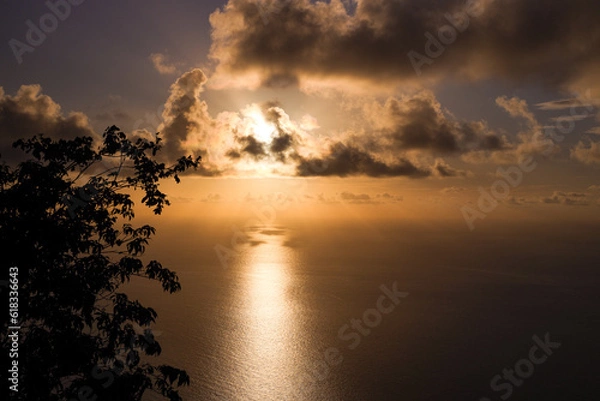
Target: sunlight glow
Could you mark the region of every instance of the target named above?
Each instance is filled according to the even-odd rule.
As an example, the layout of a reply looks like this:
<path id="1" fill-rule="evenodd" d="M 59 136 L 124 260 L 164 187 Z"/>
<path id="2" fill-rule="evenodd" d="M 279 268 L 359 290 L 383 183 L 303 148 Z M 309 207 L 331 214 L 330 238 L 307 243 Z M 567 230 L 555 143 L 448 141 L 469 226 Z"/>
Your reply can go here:
<path id="1" fill-rule="evenodd" d="M 245 332 L 244 342 L 247 346 L 246 353 L 252 367 L 251 372 L 245 372 L 243 385 L 246 390 L 246 396 L 252 395 L 251 399 L 285 399 L 294 388 L 295 364 L 303 358 L 295 354 L 296 310 L 287 295 L 292 285 L 292 278 L 290 271 L 295 262 L 294 251 L 283 245 L 286 237 L 281 229 L 273 227 L 263 227 L 258 229 L 250 236 L 261 245 L 253 245 L 246 256 L 247 262 L 244 267 L 248 285 L 243 296 L 246 306 L 243 319 L 248 322 Z"/>
<path id="2" fill-rule="evenodd" d="M 258 140 L 264 143 L 269 143 L 273 139 L 276 129 L 274 125 L 266 120 L 260 110 L 253 109 L 251 113 L 247 116 L 251 119 L 251 128 L 257 140 Z"/>

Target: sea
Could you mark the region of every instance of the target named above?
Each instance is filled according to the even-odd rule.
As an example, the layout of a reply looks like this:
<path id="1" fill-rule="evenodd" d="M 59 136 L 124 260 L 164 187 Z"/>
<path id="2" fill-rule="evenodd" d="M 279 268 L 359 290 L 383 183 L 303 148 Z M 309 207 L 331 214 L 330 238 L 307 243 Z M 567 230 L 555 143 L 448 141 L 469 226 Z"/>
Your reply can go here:
<path id="1" fill-rule="evenodd" d="M 155 258 L 178 274 L 183 289 L 175 294 L 165 294 L 156 282 L 140 279 L 125 288 L 128 294 L 159 313 L 152 331 L 162 348 L 161 356 L 148 361 L 186 369 L 192 384 L 179 390 L 185 401 L 489 401 L 504 400 L 551 401 L 590 401 L 599 400 L 600 326 L 600 225 L 592 222 L 494 222 L 471 233 L 463 224 L 411 220 L 329 221 L 321 224 L 318 219 L 273 222 L 269 224 L 204 223 L 201 219 L 164 221 L 144 258 Z M 163 399 L 149 391 L 144 400 Z"/>

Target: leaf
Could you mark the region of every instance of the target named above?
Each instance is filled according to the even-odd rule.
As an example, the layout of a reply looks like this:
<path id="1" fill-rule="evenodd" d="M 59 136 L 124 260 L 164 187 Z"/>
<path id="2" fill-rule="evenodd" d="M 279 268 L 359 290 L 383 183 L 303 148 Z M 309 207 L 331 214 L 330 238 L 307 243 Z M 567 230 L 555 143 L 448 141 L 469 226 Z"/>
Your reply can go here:
<path id="1" fill-rule="evenodd" d="M 77 389 L 58 385 L 66 371 L 81 378 L 81 383 L 94 383 L 93 368 L 99 366 L 109 369 L 123 394 L 141 394 L 150 387 L 173 399 L 180 399 L 174 387 L 189 384 L 189 376 L 172 367 L 165 380 L 153 376 L 157 368 L 139 365 L 143 355 L 159 355 L 162 347 L 150 336 L 138 336 L 133 328 L 135 324 L 146 326 L 157 320 L 156 311 L 128 298 L 121 286 L 137 274 L 157 282 L 165 291 L 174 292 L 181 288 L 177 275 L 155 260 L 144 266 L 138 257 L 144 253 L 156 229 L 147 225 L 139 227 L 124 222 L 135 218 L 131 192 L 142 191 L 143 204 L 158 214 L 170 203 L 158 184 L 164 179 L 172 177 L 179 183 L 181 173 L 195 166 L 190 156 L 169 167 L 155 159 L 161 149 L 161 138 L 157 135 L 155 142 L 135 140 L 133 144 L 117 126 L 110 126 L 102 135 L 102 144 L 97 148 L 93 137 L 55 140 L 41 135 L 15 141 L 14 147 L 26 155 L 27 160 L 14 167 L 0 163 L 0 240 L 3 246 L 3 260 L 22 269 L 19 278 L 21 289 L 22 321 L 33 322 L 20 350 L 20 359 L 36 362 L 27 371 L 27 379 L 21 383 L 19 395 L 24 399 L 72 399 L 69 394 Z M 132 167 L 117 173 L 100 164 L 113 165 L 113 159 Z"/>

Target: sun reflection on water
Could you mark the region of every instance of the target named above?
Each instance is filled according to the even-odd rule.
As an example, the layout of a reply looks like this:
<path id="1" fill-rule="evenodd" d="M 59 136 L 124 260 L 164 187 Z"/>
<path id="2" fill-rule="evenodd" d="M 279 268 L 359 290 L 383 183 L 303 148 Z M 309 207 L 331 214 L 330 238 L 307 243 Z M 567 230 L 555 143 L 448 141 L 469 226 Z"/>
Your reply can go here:
<path id="1" fill-rule="evenodd" d="M 286 230 L 271 228 L 257 228 L 252 235 L 253 245 L 248 247 L 243 263 L 239 266 L 243 284 L 239 300 L 244 303 L 240 310 L 240 321 L 244 322 L 243 333 L 239 339 L 245 359 L 245 371 L 240 373 L 244 391 L 243 398 L 252 400 L 285 399 L 294 386 L 296 361 L 294 337 L 297 333 L 296 324 L 296 309 L 287 296 L 290 287 L 293 283 L 292 269 L 295 262 L 295 251 L 284 245 L 286 238 Z"/>

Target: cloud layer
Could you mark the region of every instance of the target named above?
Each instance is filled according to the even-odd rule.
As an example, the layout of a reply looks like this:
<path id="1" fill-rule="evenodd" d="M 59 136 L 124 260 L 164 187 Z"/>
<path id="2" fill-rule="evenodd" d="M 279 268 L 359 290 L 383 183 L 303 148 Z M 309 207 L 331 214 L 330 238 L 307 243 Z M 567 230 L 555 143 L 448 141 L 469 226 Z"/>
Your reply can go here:
<path id="1" fill-rule="evenodd" d="M 388 99 L 385 103 L 373 102 L 360 111 L 364 125 L 359 131 L 322 134 L 317 120 L 308 114 L 298 121 L 293 121 L 281 105 L 275 101 L 261 104 L 250 104 L 238 111 L 226 111 L 214 116 L 209 115 L 207 104 L 200 98 L 208 79 L 200 69 L 194 69 L 182 75 L 171 87 L 163 114 L 164 122 L 159 128 L 165 139 L 165 152 L 171 158 L 190 152 L 203 157 L 203 175 L 257 175 L 337 176 L 404 177 L 421 178 L 433 176 L 443 178 L 468 176 L 467 172 L 451 167 L 440 155 L 457 155 L 475 150 L 502 150 L 505 142 L 488 128 L 485 123 L 456 121 L 446 113 L 431 92 L 422 92 L 414 95 Z"/>
<path id="2" fill-rule="evenodd" d="M 466 79 L 503 78 L 517 82 L 536 80 L 548 85 L 563 86 L 600 89 L 597 83 L 600 63 L 600 25 L 596 23 L 600 10 L 600 2 L 589 0 L 560 1 L 510 0 L 357 0 L 354 7 L 346 7 L 342 1 L 314 2 L 307 0 L 229 0 L 226 6 L 211 15 L 213 45 L 210 56 L 218 62 L 217 76 L 221 82 L 232 85 L 278 87 L 298 84 L 304 86 L 315 81 L 325 84 L 340 80 L 380 85 L 405 84 L 416 80 L 460 77 Z M 418 76 L 408 55 L 411 50 L 430 60 L 422 65 L 422 76 Z"/>
<path id="3" fill-rule="evenodd" d="M 366 102 L 354 110 L 358 124 L 351 128 L 329 131 L 322 129 L 316 118 L 307 114 L 295 122 L 279 102 L 252 103 L 236 111 L 225 111 L 213 116 L 202 97 L 208 79 L 201 69 L 194 69 L 183 74 L 171 85 L 158 130 L 164 140 L 162 158 L 171 162 L 184 155 L 202 156 L 202 165 L 197 174 L 208 176 L 257 176 L 346 177 L 350 176 L 428 178 L 468 178 L 474 175 L 463 163 L 514 163 L 528 155 L 553 155 L 559 147 L 547 137 L 524 99 L 501 97 L 496 100 L 497 105 L 523 124 L 524 128 L 513 141 L 490 128 L 485 121 L 469 121 L 457 119 L 441 105 L 433 93 L 427 91 Z M 5 151 L 13 140 L 42 132 L 51 137 L 70 138 L 77 136 L 98 136 L 91 128 L 85 115 L 79 113 L 63 114 L 59 105 L 41 91 L 40 86 L 22 86 L 15 96 L 5 95 L 0 89 L 0 131 L 3 140 L 0 145 Z M 587 164 L 600 163 L 598 142 L 581 142 L 571 150 L 571 158 Z M 563 101 L 537 107 L 564 107 Z M 147 136 L 153 134 L 139 129 L 134 134 Z"/>

